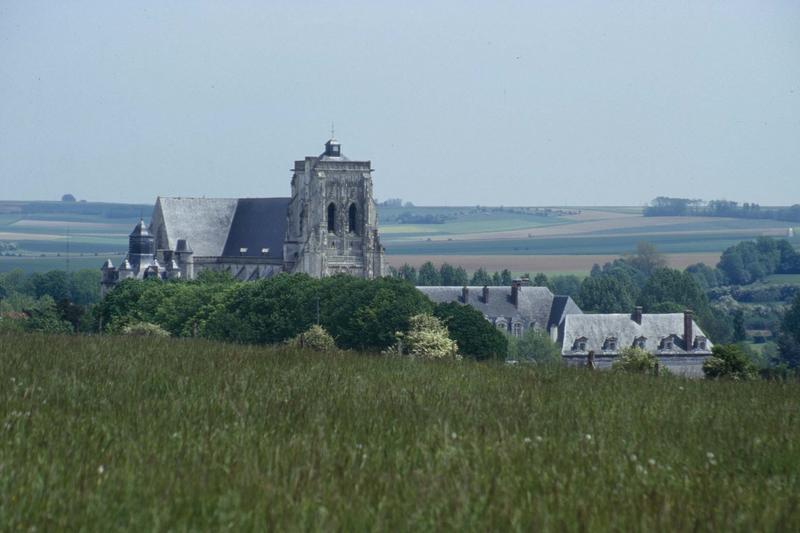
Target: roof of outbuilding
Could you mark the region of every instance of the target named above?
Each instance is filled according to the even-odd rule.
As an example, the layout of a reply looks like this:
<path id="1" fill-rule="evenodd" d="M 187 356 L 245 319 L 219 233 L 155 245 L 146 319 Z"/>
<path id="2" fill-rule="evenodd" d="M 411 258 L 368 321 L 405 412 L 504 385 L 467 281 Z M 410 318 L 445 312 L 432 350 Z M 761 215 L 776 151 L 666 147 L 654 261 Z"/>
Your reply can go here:
<path id="1" fill-rule="evenodd" d="M 665 313 L 663 314 L 643 314 L 641 325 L 633 320 L 630 314 L 572 314 L 565 317 L 562 350 L 563 355 L 582 354 L 592 350 L 598 354 L 604 353 L 603 346 L 607 338 L 616 337 L 618 350 L 632 346 L 635 339 L 645 337 L 645 349 L 651 353 L 680 354 L 686 353 L 683 344 L 684 313 Z M 676 342 L 672 350 L 659 350 L 662 339 L 674 335 Z M 586 351 L 573 351 L 574 342 L 581 337 L 586 337 Z M 693 337 L 706 336 L 693 320 Z M 692 353 L 709 353 L 713 345 L 708 341 L 705 350 L 691 350 Z"/>
<path id="2" fill-rule="evenodd" d="M 523 322 L 526 328 L 533 322 L 542 329 L 549 329 L 552 325 L 551 316 L 561 316 L 566 310 L 581 312 L 570 298 L 566 301 L 554 296 L 548 288 L 526 286 L 520 287 L 518 295 L 518 306 L 514 305 L 511 298 L 511 287 L 506 286 L 498 287 L 487 287 L 489 297 L 487 302 L 483 301 L 483 286 L 468 286 L 468 302 L 463 301 L 463 287 L 455 286 L 417 287 L 433 301 L 438 303 L 456 301 L 469 304 L 490 318 L 502 317 L 512 321 L 517 319 Z M 554 302 L 564 306 L 560 311 L 553 312 Z"/>

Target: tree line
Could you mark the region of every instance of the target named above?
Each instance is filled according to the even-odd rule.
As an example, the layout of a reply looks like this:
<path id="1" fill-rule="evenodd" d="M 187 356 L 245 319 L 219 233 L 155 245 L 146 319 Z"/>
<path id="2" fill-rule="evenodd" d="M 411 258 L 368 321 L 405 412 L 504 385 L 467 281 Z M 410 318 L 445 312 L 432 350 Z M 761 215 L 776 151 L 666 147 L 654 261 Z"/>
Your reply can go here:
<path id="1" fill-rule="evenodd" d="M 703 216 L 760 219 L 770 219 L 794 222 L 800 222 L 800 204 L 795 204 L 789 207 L 763 207 L 756 203 L 739 203 L 734 201 L 722 200 L 714 200 L 707 202 L 697 199 L 666 197 L 662 196 L 654 199 L 645 207 L 643 212 L 644 216 Z"/>

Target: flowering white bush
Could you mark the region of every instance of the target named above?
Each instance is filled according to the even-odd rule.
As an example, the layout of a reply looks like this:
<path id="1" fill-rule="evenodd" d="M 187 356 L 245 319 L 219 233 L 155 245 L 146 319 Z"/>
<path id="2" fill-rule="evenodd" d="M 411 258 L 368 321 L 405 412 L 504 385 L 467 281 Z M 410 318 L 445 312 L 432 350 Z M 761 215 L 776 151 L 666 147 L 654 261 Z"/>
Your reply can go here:
<path id="1" fill-rule="evenodd" d="M 416 357 L 434 359 L 441 359 L 446 358 L 461 359 L 456 342 L 450 338 L 447 327 L 437 318 L 431 315 L 421 314 L 410 317 L 409 331 L 405 333 L 396 333 L 398 342 L 394 350 L 395 353 L 403 352 Z"/>
<path id="2" fill-rule="evenodd" d="M 161 327 L 159 325 L 147 322 L 139 322 L 123 326 L 120 332 L 124 335 L 129 336 L 160 337 L 169 337 L 170 333 L 165 330 Z"/>
<path id="3" fill-rule="evenodd" d="M 332 351 L 336 349 L 335 342 L 333 338 L 322 326 L 314 324 L 307 331 L 295 337 L 289 341 L 289 344 L 296 347 L 304 347 L 315 351 L 326 352 Z"/>

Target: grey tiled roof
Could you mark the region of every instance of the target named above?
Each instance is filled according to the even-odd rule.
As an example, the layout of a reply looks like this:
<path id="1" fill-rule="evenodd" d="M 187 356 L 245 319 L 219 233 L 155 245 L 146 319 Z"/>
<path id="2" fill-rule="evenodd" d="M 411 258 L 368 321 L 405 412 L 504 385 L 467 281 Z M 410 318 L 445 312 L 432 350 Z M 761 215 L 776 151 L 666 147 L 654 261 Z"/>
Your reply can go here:
<path id="1" fill-rule="evenodd" d="M 644 349 L 655 354 L 687 354 L 683 341 L 684 314 L 680 313 L 669 313 L 667 314 L 643 314 L 641 325 L 632 319 L 630 314 L 586 314 L 566 316 L 564 324 L 562 351 L 562 355 L 578 355 L 593 351 L 597 354 L 616 354 L 617 350 L 610 352 L 602 350 L 607 338 L 616 336 L 618 349 L 633 346 L 635 338 L 646 337 Z M 673 350 L 660 350 L 661 340 L 669 336 L 674 336 Z M 572 350 L 576 340 L 582 337 L 586 337 L 586 351 L 578 351 Z M 693 337 L 706 336 L 693 320 Z M 706 350 L 689 350 L 694 354 L 710 353 L 712 345 L 708 340 Z"/>
<path id="2" fill-rule="evenodd" d="M 210 257 L 222 255 L 238 201 L 237 199 L 203 198 L 185 198 L 181 197 L 171 198 L 162 197 L 157 200 L 156 209 L 160 207 L 164 222 L 167 239 L 166 243 L 157 242 L 157 248 L 176 249 L 178 239 L 185 239 L 194 252 L 195 257 Z"/>
<path id="3" fill-rule="evenodd" d="M 283 259 L 283 242 L 286 230 L 289 198 L 256 198 L 234 199 L 204 198 L 162 198 L 157 200 L 155 219 L 160 215 L 164 222 L 163 232 L 153 228 L 156 235 L 166 235 L 166 242 L 157 242 L 157 248 L 175 250 L 179 240 L 185 240 L 195 257 L 254 256 L 276 259 Z M 262 255 L 262 249 L 269 249 L 268 255 Z"/>
<path id="4" fill-rule="evenodd" d="M 489 297 L 487 302 L 483 302 L 483 286 L 468 286 L 468 302 L 463 302 L 462 293 L 463 288 L 459 286 L 418 287 L 418 289 L 436 303 L 450 302 L 455 301 L 463 303 L 467 303 L 491 319 L 504 316 L 510 323 L 516 320 L 521 321 L 526 329 L 533 323 L 543 329 L 548 329 L 552 326 L 551 319 L 553 314 L 554 301 L 558 301 L 563 307 L 562 312 L 567 310 L 581 312 L 567 296 L 568 301 L 557 300 L 549 289 L 542 287 L 522 286 L 519 293 L 518 305 L 514 306 L 511 297 L 511 287 L 488 287 Z M 558 310 L 554 315 L 561 316 Z"/>

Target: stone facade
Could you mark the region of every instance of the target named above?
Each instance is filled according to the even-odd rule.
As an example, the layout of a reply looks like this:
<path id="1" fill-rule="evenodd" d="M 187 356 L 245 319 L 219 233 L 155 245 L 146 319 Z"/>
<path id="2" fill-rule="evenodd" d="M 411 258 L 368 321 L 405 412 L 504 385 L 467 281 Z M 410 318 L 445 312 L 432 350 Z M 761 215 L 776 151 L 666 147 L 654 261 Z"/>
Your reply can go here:
<path id="1" fill-rule="evenodd" d="M 372 170 L 370 161 L 351 161 L 343 155 L 338 141 L 330 138 L 322 155 L 295 162 L 290 198 L 253 198 L 231 199 L 207 198 L 157 198 L 149 228 L 140 220 L 130 237 L 128 254 L 119 269 L 108 261 L 103 265 L 101 286 L 103 294 L 124 279 L 154 277 L 161 279 L 192 279 L 203 270 L 228 272 L 238 280 L 254 280 L 275 275 L 280 272 L 296 272 L 321 277 L 342 273 L 371 279 L 385 275 L 384 251 L 378 235 L 378 218 L 372 190 Z"/>
<path id="2" fill-rule="evenodd" d="M 344 273 L 367 278 L 381 277 L 384 272 L 383 249 L 379 242 L 377 209 L 373 199 L 370 161 L 352 161 L 341 155 L 341 145 L 333 138 L 325 144 L 325 151 L 320 157 L 309 157 L 295 162 L 292 180 L 292 197 L 288 207 L 288 221 L 283 254 L 287 272 L 306 272 L 315 277 Z"/>

